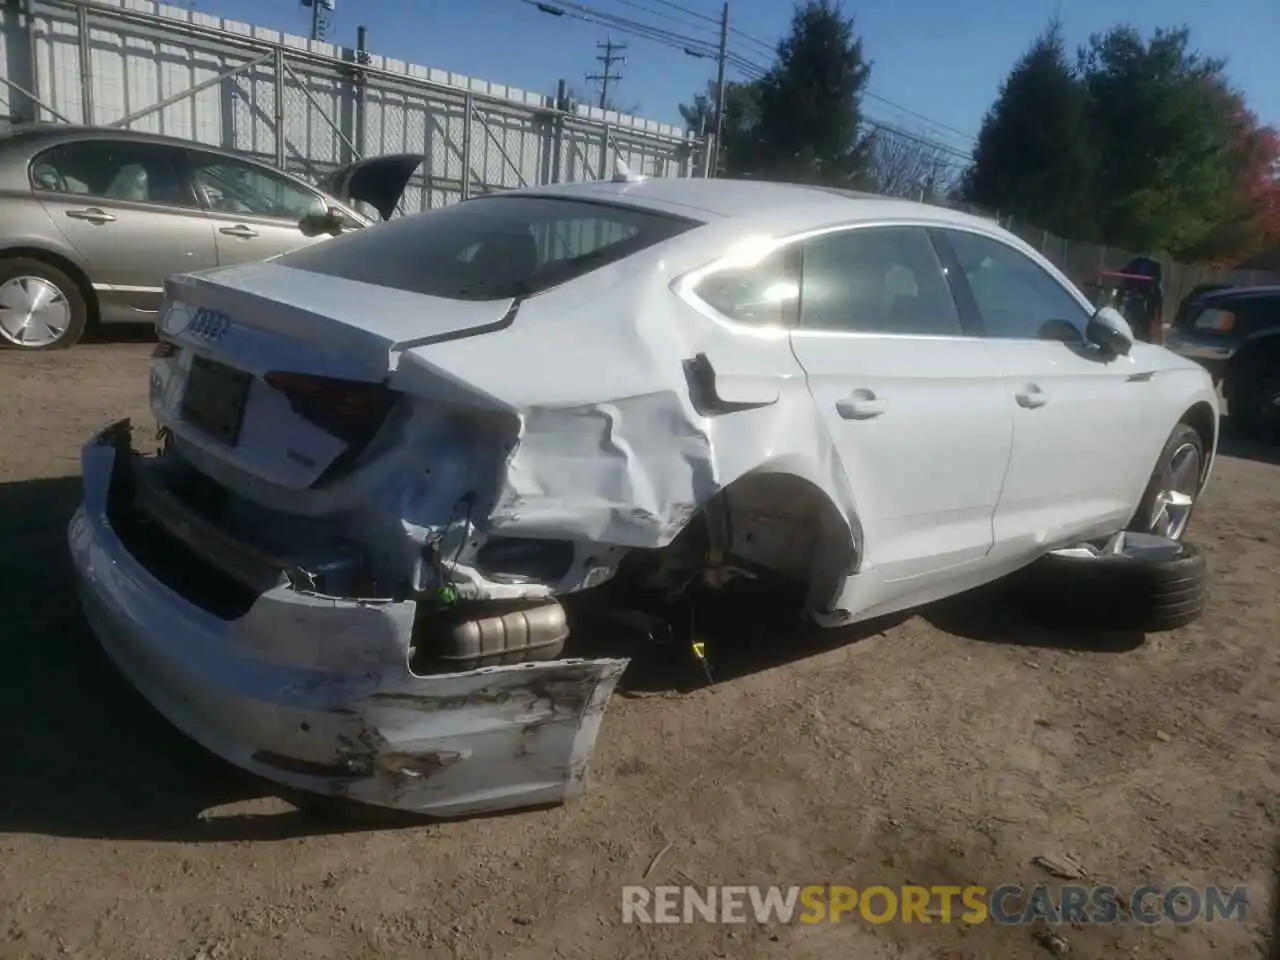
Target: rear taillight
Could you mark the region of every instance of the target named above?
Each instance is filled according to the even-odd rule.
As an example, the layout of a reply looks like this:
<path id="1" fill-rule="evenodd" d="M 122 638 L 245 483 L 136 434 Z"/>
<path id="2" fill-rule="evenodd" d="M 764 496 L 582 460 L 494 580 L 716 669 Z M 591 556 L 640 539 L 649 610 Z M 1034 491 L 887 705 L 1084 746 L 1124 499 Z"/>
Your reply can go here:
<path id="1" fill-rule="evenodd" d="M 384 384 L 278 371 L 268 373 L 264 378 L 267 385 L 283 394 L 298 415 L 350 445 L 362 445 L 370 440 L 381 424 L 394 402 L 395 394 Z"/>
<path id="2" fill-rule="evenodd" d="M 179 349 L 177 345 L 169 341 L 164 340 L 160 340 L 154 349 L 152 355 L 152 359 L 163 359 L 171 357 L 177 354 Z"/>

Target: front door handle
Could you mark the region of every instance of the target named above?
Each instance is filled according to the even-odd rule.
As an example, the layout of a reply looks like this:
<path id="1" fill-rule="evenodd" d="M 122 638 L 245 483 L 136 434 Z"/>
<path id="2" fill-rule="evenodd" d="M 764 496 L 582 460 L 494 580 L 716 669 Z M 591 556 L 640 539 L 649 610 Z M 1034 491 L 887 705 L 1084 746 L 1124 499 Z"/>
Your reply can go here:
<path id="1" fill-rule="evenodd" d="M 220 228 L 220 233 L 226 235 L 244 239 L 250 239 L 258 237 L 258 233 L 247 226 L 241 224 L 235 225 L 237 226 Z"/>
<path id="2" fill-rule="evenodd" d="M 97 224 L 102 224 L 116 221 L 116 217 L 99 208 L 92 207 L 81 210 L 70 210 L 66 211 L 66 216 L 73 219 L 82 220 Z"/>
<path id="3" fill-rule="evenodd" d="M 838 413 L 841 418 L 848 420 L 869 420 L 883 415 L 887 410 L 887 405 L 885 401 L 877 397 L 873 391 L 863 389 L 859 389 L 852 392 L 849 396 L 838 401 L 836 407 Z"/>
<path id="4" fill-rule="evenodd" d="M 1049 396 L 1036 385 L 1030 384 L 1015 394 L 1016 399 L 1019 406 L 1030 409 L 1042 407 L 1049 402 Z"/>

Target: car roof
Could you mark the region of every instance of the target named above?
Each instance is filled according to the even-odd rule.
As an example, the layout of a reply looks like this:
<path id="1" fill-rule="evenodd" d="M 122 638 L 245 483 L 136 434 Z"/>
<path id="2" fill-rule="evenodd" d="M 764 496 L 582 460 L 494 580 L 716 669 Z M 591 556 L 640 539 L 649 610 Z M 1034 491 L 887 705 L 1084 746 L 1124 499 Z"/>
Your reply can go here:
<path id="1" fill-rule="evenodd" d="M 995 222 L 945 207 L 842 188 L 730 178 L 655 178 L 630 181 L 586 181 L 521 189 L 520 193 L 609 201 L 691 215 L 703 220 L 730 219 L 812 221 L 815 225 L 863 220 L 896 219 L 933 222 L 939 225 L 976 226 L 987 232 L 999 228 Z"/>
<path id="2" fill-rule="evenodd" d="M 1244 286 L 1229 286 L 1219 290 L 1210 291 L 1198 298 L 1204 303 L 1215 302 L 1221 302 L 1238 299 L 1266 299 L 1280 297 L 1280 284 Z"/>
<path id="3" fill-rule="evenodd" d="M 265 166 L 273 170 L 279 170 L 272 163 L 234 151 L 187 139 L 142 131 L 128 130 L 117 127 L 93 126 L 41 122 L 17 125 L 0 130 L 0 188 L 26 189 L 28 184 L 26 169 L 33 154 L 47 147 L 83 139 L 107 138 L 134 143 L 151 143 L 196 150 Z M 287 171 L 278 171 L 287 176 L 297 177 Z"/>
<path id="4" fill-rule="evenodd" d="M 77 125 L 41 122 L 10 127 L 0 133 L 0 148 L 8 148 L 12 145 L 35 147 L 50 143 L 102 137 L 131 142 L 155 143 L 200 150 L 243 159 L 243 154 L 187 139 L 144 131 L 130 130 L 118 127 Z"/>

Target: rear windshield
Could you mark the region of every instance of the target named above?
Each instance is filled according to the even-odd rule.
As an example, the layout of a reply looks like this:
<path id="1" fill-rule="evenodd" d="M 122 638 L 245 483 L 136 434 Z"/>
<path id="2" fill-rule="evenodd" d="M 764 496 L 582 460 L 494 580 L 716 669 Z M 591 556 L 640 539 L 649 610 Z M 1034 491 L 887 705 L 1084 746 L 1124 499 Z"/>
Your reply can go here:
<path id="1" fill-rule="evenodd" d="M 493 300 L 529 296 L 568 281 L 698 226 L 697 221 L 610 204 L 544 197 L 500 196 L 473 199 L 423 214 L 404 217 L 295 251 L 276 260 L 281 266 L 427 295 L 458 300 Z"/>

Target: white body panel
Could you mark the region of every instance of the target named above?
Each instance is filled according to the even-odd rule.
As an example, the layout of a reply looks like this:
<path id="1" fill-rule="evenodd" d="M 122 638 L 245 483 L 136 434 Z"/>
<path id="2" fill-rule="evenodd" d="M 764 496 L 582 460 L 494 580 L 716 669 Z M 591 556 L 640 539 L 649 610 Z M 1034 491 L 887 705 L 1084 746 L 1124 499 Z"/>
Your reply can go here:
<path id="1" fill-rule="evenodd" d="M 404 577 L 419 591 L 449 583 L 464 600 L 555 597 L 597 585 L 612 576 L 629 550 L 664 548 L 712 499 L 724 494 L 734 529 L 730 550 L 783 555 L 811 578 L 810 616 L 833 626 L 924 603 L 996 579 L 1077 538 L 1107 535 L 1128 523 L 1169 432 L 1197 403 L 1218 414 L 1214 387 L 1202 368 L 1158 347 L 1138 344 L 1128 356 L 1102 362 L 1062 343 L 812 332 L 737 324 L 687 295 L 687 279 L 724 263 L 746 263 L 790 237 L 835 224 L 960 224 L 1009 244 L 1066 283 L 1040 256 L 994 225 L 935 207 L 758 183 L 661 181 L 636 184 L 578 184 L 527 193 L 609 201 L 701 218 L 704 225 L 519 302 L 447 300 L 299 271 L 273 261 L 172 279 L 161 332 L 182 349 L 153 366 L 153 409 L 187 463 L 263 515 L 295 520 L 361 547 L 390 577 Z M 252 759 L 260 749 L 330 763 L 346 730 L 312 712 L 340 702 L 383 738 L 369 756 L 455 754 L 505 764 L 499 771 L 462 763 L 437 780 L 382 774 L 341 788 L 371 802 L 428 810 L 473 812 L 563 796 L 579 781 L 603 705 L 624 661 L 557 662 L 521 668 L 570 680 L 571 716 L 530 699 L 529 710 L 551 725 L 531 758 L 514 749 L 529 711 L 463 712 L 457 723 L 374 707 L 378 692 L 447 698 L 500 685 L 535 691 L 511 672 L 414 678 L 405 667 L 412 603 L 371 604 L 284 587 L 265 593 L 238 622 L 215 621 L 134 564 L 104 518 L 110 450 L 91 442 L 85 453 L 86 506 L 71 527 L 73 554 L 95 627 L 138 685 L 184 730 L 237 763 L 309 789 L 338 793 L 331 778 L 288 775 Z M 315 483 L 346 446 L 300 415 L 261 379 L 272 370 L 387 383 L 400 397 L 369 447 L 340 473 Z M 254 376 L 241 440 L 231 448 L 183 422 L 179 405 L 194 355 L 217 358 Z M 483 574 L 479 551 L 494 537 L 569 541 L 574 561 L 560 577 L 512 582 Z M 817 512 L 818 523 L 801 528 L 780 504 L 759 499 L 775 480 Z M 329 746 L 284 731 L 300 715 L 330 731 Z M 320 670 L 318 701 L 287 693 Z M 446 573 L 421 562 L 430 549 L 452 559 Z M 1019 401 L 1034 384 L 1049 403 Z"/>

